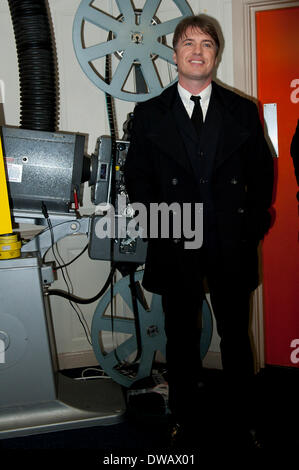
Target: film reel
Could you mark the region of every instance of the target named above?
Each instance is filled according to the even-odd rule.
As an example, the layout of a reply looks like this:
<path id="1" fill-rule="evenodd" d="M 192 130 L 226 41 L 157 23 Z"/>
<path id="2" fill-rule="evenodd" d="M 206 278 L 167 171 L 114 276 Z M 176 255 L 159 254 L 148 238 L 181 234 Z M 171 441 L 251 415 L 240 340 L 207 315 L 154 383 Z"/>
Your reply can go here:
<path id="1" fill-rule="evenodd" d="M 135 8 L 130 0 L 114 0 L 114 5 L 119 13 L 115 16 L 103 10 L 100 2 L 82 0 L 76 13 L 73 25 L 73 45 L 79 64 L 89 79 L 100 89 L 112 96 L 126 101 L 139 102 L 156 96 L 167 86 L 171 85 L 175 80 L 171 81 L 164 87 L 156 63 L 157 57 L 169 64 L 174 64 L 172 56 L 174 51 L 168 46 L 166 36 L 173 32 L 178 22 L 185 16 L 190 16 L 193 12 L 185 0 L 166 0 L 176 5 L 180 16 L 161 22 L 158 17 L 158 9 L 162 9 L 165 0 L 146 0 L 142 10 Z M 140 69 L 147 92 L 138 93 L 128 89 L 129 83 L 128 78 L 136 66 Z M 97 62 L 108 55 L 114 55 L 118 63 L 108 84 L 103 72 Z M 100 42 L 89 45 L 86 35 L 86 25 L 91 25 L 98 30 L 98 34 L 103 37 Z"/>
<path id="2" fill-rule="evenodd" d="M 91 333 L 94 352 L 99 363 L 105 372 L 118 383 L 128 388 L 138 380 L 150 376 L 154 359 L 158 350 L 165 358 L 166 340 L 164 328 L 164 317 L 161 300 L 161 296 L 154 294 L 148 311 L 138 302 L 139 321 L 142 347 L 141 355 L 138 361 L 134 363 L 137 347 L 135 321 L 133 316 L 125 316 L 117 311 L 112 322 L 111 313 L 107 313 L 111 300 L 111 292 L 107 291 L 98 304 L 92 322 Z M 201 358 L 205 357 L 211 341 L 213 325 L 211 312 L 208 303 L 204 300 L 202 316 L 201 354 Z M 119 295 L 132 312 L 133 311 L 129 285 L 129 276 L 125 276 L 115 284 L 113 293 L 114 297 Z M 136 272 L 135 279 L 141 281 L 143 274 L 143 270 Z M 123 335 L 122 341 L 118 342 L 116 335 Z M 114 335 L 113 347 L 111 340 Z"/>

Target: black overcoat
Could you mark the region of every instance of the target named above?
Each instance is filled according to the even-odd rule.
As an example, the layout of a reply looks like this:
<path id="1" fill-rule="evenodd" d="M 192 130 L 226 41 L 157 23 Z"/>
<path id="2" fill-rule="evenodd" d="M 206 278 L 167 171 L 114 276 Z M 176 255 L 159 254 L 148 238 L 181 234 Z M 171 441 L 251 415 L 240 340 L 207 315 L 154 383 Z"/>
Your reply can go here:
<path id="1" fill-rule="evenodd" d="M 170 86 L 159 96 L 139 104 L 135 107 L 131 141 L 125 165 L 125 179 L 130 201 L 143 203 L 148 206 L 150 202 L 183 203 L 203 202 L 203 185 L 208 185 L 213 209 L 213 218 L 216 230 L 219 253 L 217 257 L 217 268 L 222 276 L 230 276 L 232 281 L 244 282 L 252 291 L 258 284 L 258 259 L 257 246 L 269 228 L 271 220 L 269 209 L 272 201 L 273 179 L 273 159 L 265 140 L 256 105 L 249 100 L 217 84 L 212 81 L 212 92 L 203 130 L 199 139 L 178 94 L 177 84 Z M 191 262 L 198 262 L 195 256 L 190 255 L 190 249 L 186 250 L 183 240 L 173 239 L 149 239 L 143 284 L 147 290 L 158 293 L 163 293 L 164 289 L 176 276 L 176 263 L 186 263 L 186 276 Z M 201 170 L 196 166 L 194 158 L 198 158 L 202 162 L 210 162 L 208 174 L 204 178 L 199 174 Z"/>

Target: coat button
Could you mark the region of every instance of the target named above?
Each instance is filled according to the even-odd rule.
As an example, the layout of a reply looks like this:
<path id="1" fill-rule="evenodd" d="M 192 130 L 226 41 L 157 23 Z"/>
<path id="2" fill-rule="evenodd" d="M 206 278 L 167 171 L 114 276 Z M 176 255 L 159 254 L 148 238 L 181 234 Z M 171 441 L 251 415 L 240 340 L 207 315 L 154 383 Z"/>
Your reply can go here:
<path id="1" fill-rule="evenodd" d="M 178 179 L 177 178 L 173 178 L 171 182 L 173 186 L 176 186 L 178 183 Z"/>

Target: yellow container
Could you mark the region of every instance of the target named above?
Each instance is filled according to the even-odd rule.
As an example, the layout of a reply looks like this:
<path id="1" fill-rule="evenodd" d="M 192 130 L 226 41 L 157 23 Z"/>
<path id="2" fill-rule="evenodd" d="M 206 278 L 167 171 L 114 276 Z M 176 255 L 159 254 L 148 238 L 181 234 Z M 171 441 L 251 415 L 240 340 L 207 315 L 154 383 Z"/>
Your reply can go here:
<path id="1" fill-rule="evenodd" d="M 6 177 L 4 163 L 2 146 L 1 135 L 0 136 L 0 234 L 4 234 L 12 231 L 12 227 L 10 211 L 7 187 Z"/>
<path id="2" fill-rule="evenodd" d="M 7 259 L 16 258 L 20 256 L 21 251 L 21 241 L 18 240 L 18 235 L 16 234 L 11 234 L 13 233 L 9 234 L 0 235 L 0 260 L 3 259 Z"/>

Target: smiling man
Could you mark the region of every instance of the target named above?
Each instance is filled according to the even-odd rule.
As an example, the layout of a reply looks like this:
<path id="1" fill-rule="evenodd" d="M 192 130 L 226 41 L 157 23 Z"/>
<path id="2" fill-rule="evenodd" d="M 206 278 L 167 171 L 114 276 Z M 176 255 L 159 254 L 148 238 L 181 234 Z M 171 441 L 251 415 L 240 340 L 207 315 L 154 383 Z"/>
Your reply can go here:
<path id="1" fill-rule="evenodd" d="M 223 434 L 230 445 L 252 445 L 250 428 L 253 408 L 252 383 L 254 373 L 253 356 L 249 335 L 249 310 L 251 293 L 258 286 L 258 244 L 269 228 L 273 181 L 273 160 L 265 140 L 257 109 L 254 103 L 224 88 L 212 80 L 217 64 L 220 46 L 217 30 L 212 21 L 203 15 L 184 18 L 176 28 L 173 39 L 174 57 L 178 70 L 178 82 L 167 89 L 159 96 L 136 106 L 130 145 L 125 167 L 126 185 L 131 202 L 143 203 L 147 208 L 152 203 L 179 203 L 183 209 L 185 203 L 193 204 L 195 212 L 197 203 L 203 203 L 203 245 L 194 249 L 187 249 L 183 238 L 149 239 L 143 284 L 147 290 L 161 294 L 165 318 L 166 346 L 169 390 L 169 406 L 180 430 L 177 436 L 183 436 L 186 445 L 200 446 L 208 425 L 212 422 L 212 428 L 217 430 L 220 425 L 210 414 L 212 409 L 217 409 L 216 418 L 221 420 Z M 211 402 L 201 362 L 200 347 L 201 320 L 200 314 L 207 284 L 219 334 L 225 387 L 212 391 L 215 402 Z"/>
<path id="2" fill-rule="evenodd" d="M 209 34 L 195 27 L 190 26 L 182 34 L 178 28 L 173 40 L 173 45 L 175 51 L 173 57 L 178 69 L 180 85 L 195 95 L 198 94 L 211 83 L 213 74 L 217 63 L 217 57 L 219 49 L 219 42 L 218 37 L 213 34 L 214 38 Z"/>

